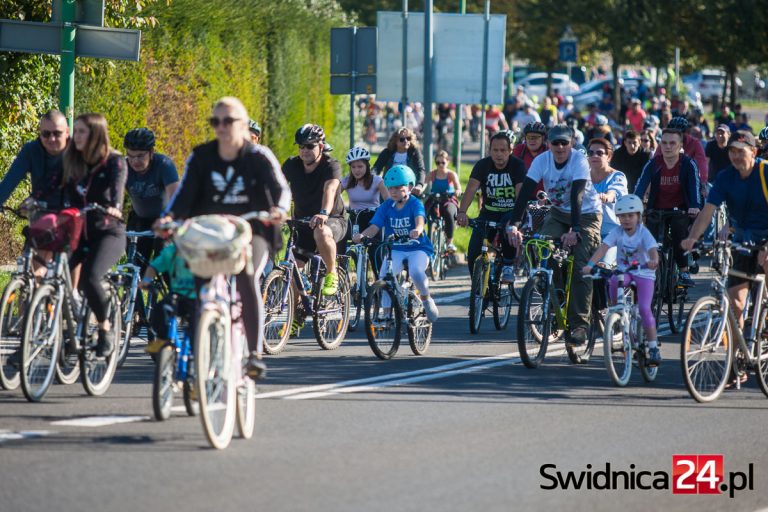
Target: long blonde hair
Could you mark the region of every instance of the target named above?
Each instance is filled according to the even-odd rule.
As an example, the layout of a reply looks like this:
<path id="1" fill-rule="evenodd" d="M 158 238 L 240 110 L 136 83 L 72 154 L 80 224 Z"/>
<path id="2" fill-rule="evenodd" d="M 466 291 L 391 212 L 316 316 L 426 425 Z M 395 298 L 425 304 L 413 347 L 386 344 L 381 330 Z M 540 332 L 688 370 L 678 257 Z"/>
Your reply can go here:
<path id="1" fill-rule="evenodd" d="M 87 113 L 78 116 L 73 123 L 82 122 L 89 130 L 89 137 L 82 152 L 75 147 L 74 141 L 70 142 L 63 156 L 63 183 L 67 183 L 79 181 L 87 175 L 90 169 L 95 168 L 97 164 L 107 158 L 109 154 L 114 152 L 110 145 L 107 122 L 104 116 L 98 113 Z"/>

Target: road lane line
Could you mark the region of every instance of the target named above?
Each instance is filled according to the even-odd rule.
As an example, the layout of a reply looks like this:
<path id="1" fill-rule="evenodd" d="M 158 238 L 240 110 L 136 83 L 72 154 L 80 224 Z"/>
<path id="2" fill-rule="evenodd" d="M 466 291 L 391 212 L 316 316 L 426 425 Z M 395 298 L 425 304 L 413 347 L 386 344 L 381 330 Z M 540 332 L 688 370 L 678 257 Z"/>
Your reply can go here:
<path id="1" fill-rule="evenodd" d="M 47 436 L 52 434 L 55 432 L 43 430 L 37 431 L 16 431 L 0 430 L 0 443 L 11 441 L 37 438 Z"/>
<path id="2" fill-rule="evenodd" d="M 448 303 L 467 298 L 470 296 L 470 291 L 465 291 L 467 292 L 462 292 L 455 294 L 442 297 L 438 297 L 433 300 L 437 304 L 441 304 Z"/>
<path id="3" fill-rule="evenodd" d="M 131 416 L 110 415 L 106 416 L 95 416 L 70 419 L 51 422 L 51 425 L 80 427 L 101 427 L 110 425 L 144 421 L 150 420 L 150 416 Z"/>

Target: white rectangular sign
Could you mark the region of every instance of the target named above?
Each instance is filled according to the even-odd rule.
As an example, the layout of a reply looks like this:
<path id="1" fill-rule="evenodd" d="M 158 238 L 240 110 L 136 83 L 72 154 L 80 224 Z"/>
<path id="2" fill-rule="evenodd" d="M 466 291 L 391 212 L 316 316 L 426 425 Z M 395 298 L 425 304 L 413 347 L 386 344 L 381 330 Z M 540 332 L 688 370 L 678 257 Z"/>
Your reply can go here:
<path id="1" fill-rule="evenodd" d="M 482 99 L 482 87 L 484 16 L 480 14 L 435 13 L 433 17 L 433 102 L 438 103 L 480 103 Z M 399 101 L 402 97 L 402 66 L 403 20 L 401 12 L 377 12 L 377 22 L 379 32 L 377 58 L 377 101 Z M 424 101 L 424 13 L 408 13 L 407 68 L 407 95 L 409 101 Z M 491 15 L 489 26 L 489 36 L 486 99 L 489 104 L 498 104 L 502 102 L 506 30 L 506 15 Z"/>

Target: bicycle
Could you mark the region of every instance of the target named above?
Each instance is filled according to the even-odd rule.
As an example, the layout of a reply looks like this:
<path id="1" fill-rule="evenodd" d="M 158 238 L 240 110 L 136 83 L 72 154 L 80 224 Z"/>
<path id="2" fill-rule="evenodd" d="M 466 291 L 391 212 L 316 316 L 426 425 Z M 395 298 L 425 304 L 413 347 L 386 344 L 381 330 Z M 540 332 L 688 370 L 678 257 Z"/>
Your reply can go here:
<path id="1" fill-rule="evenodd" d="M 402 325 L 406 324 L 409 344 L 414 355 L 425 355 L 431 341 L 432 325 L 427 319 L 423 304 L 410 278 L 407 259 L 404 263 L 405 276 L 395 276 L 390 255 L 393 244 L 406 244 L 419 243 L 406 236 L 398 237 L 393 235 L 380 245 L 385 253 L 383 263 L 384 277 L 374 283 L 367 298 L 365 312 L 365 329 L 369 345 L 376 356 L 383 360 L 391 359 L 399 349 L 402 333 Z"/>
<path id="2" fill-rule="evenodd" d="M 684 217 L 688 218 L 688 213 L 676 208 L 672 210 L 649 210 L 646 219 L 658 220 L 658 232 L 656 238 L 659 242 L 659 265 L 657 271 L 657 277 L 655 281 L 654 300 L 652 308 L 658 326 L 661 322 L 662 310 L 666 303 L 667 316 L 670 328 L 673 333 L 679 333 L 683 325 L 688 288 L 678 283 L 678 269 L 674 256 L 674 252 L 669 223 L 673 219 Z"/>
<path id="3" fill-rule="evenodd" d="M 349 280 L 344 269 L 349 266 L 344 255 L 337 255 L 338 289 L 334 295 L 325 297 L 322 293 L 322 286 L 326 271 L 322 258 L 315 253 L 308 262 L 303 272 L 298 269 L 294 252 L 297 226 L 309 224 L 309 218 L 287 220 L 290 232 L 285 251 L 284 259 L 277 264 L 264 281 L 262 289 L 265 305 L 265 321 L 264 348 L 267 353 L 273 355 L 279 354 L 284 348 L 290 335 L 291 326 L 295 316 L 301 314 L 312 317 L 315 338 L 320 347 L 326 350 L 338 349 L 346 333 L 349 321 Z M 295 308 L 293 284 L 300 295 L 300 306 Z"/>
<path id="4" fill-rule="evenodd" d="M 353 332 L 358 325 L 370 285 L 374 281 L 368 276 L 376 276 L 376 265 L 371 264 L 366 244 L 350 244 L 346 252 L 348 266 L 345 270 L 349 279 L 349 289 L 351 310 L 348 326 L 348 331 Z M 349 213 L 353 236 L 360 232 L 358 220 L 360 214 L 375 212 L 376 208 L 354 210 Z"/>
<path id="5" fill-rule="evenodd" d="M 648 348 L 645 338 L 639 308 L 635 301 L 635 285 L 625 286 L 624 277 L 630 272 L 640 268 L 636 263 L 623 271 L 615 269 L 611 270 L 595 267 L 594 272 L 584 277 L 591 279 L 602 279 L 607 283 L 612 277 L 616 277 L 618 281 L 617 302 L 608 308 L 604 324 L 603 339 L 604 363 L 607 371 L 612 381 L 616 386 L 623 387 L 627 385 L 630 379 L 634 360 L 639 368 L 645 382 L 651 382 L 655 380 L 658 370 L 658 366 L 649 366 L 648 361 Z"/>
<path id="6" fill-rule="evenodd" d="M 496 260 L 497 255 L 501 254 L 501 236 L 502 224 L 497 222 L 478 219 L 472 219 L 468 222 L 470 227 L 483 230 L 483 243 L 480 254 L 475 260 L 472 274 L 469 307 L 469 324 L 471 334 L 478 334 L 481 322 L 488 304 L 492 304 L 492 314 L 495 328 L 500 331 L 506 328 L 510 317 L 514 284 L 501 283 L 500 279 L 503 265 L 497 265 Z M 488 238 L 488 229 L 497 229 L 493 242 Z"/>
<path id="7" fill-rule="evenodd" d="M 41 401 L 47 392 L 53 380 L 54 373 L 64 375 L 64 382 L 69 383 L 76 381 L 79 372 L 84 389 L 91 396 L 103 395 L 111 384 L 117 366 L 118 350 L 114 350 L 106 357 L 96 356 L 97 326 L 90 308 L 85 300 L 78 306 L 74 298 L 67 250 L 55 252 L 54 260 L 48 264 L 48 272 L 33 294 L 24 323 L 22 342 L 21 386 L 26 398 L 33 402 Z M 121 317 L 117 292 L 111 282 L 105 279 L 103 283 L 109 298 L 108 319 L 114 332 L 121 332 Z M 81 215 L 90 210 L 96 210 L 107 215 L 106 209 L 98 205 L 88 205 L 79 210 Z M 62 339 L 67 340 L 62 348 Z"/>
<path id="8" fill-rule="evenodd" d="M 444 194 L 434 193 L 428 197 L 424 204 L 433 205 L 427 213 L 427 230 L 428 236 L 433 246 L 434 252 L 430 260 L 428 269 L 429 277 L 433 280 L 444 280 L 446 276 L 446 270 L 450 263 L 452 253 L 446 249 L 446 244 L 444 236 L 445 222 L 441 215 L 440 208 L 441 200 L 450 196 Z"/>
<path id="9" fill-rule="evenodd" d="M 533 369 L 538 367 L 544 359 L 549 343 L 560 339 L 568 330 L 567 312 L 569 305 L 574 261 L 573 254 L 561 247 L 560 240 L 556 241 L 551 237 L 535 234 L 525 242 L 525 257 L 529 259 L 529 264 L 532 269 L 521 296 L 517 323 L 519 352 L 522 361 L 526 367 Z M 603 330 L 603 322 L 597 293 L 592 293 L 591 318 L 586 342 L 579 346 L 570 346 L 566 343 L 566 350 L 571 363 L 582 364 L 588 362 L 594 349 L 597 333 Z M 554 275 L 555 271 L 564 272 L 564 288 L 555 288 Z M 550 261 L 554 261 L 554 266 L 550 269 Z"/>
<path id="10" fill-rule="evenodd" d="M 716 240 L 714 244 L 716 250 L 721 247 L 724 255 L 721 270 L 712 282 L 712 294 L 699 299 L 690 310 L 681 337 L 681 363 L 684 382 L 689 393 L 697 402 L 710 402 L 719 398 L 732 375 L 736 376 L 736 388 L 740 389 L 741 379 L 750 370 L 755 372 L 760 389 L 768 397 L 768 334 L 766 320 L 766 309 L 768 305 L 768 292 L 765 274 L 753 275 L 731 269 L 731 250 L 747 254 L 751 254 L 762 249 L 762 245 L 745 244 Z M 747 318 L 743 331 L 731 307 L 727 280 L 728 276 L 740 277 L 756 284 L 758 288 L 752 288 L 753 302 L 751 317 L 748 305 L 743 312 Z"/>

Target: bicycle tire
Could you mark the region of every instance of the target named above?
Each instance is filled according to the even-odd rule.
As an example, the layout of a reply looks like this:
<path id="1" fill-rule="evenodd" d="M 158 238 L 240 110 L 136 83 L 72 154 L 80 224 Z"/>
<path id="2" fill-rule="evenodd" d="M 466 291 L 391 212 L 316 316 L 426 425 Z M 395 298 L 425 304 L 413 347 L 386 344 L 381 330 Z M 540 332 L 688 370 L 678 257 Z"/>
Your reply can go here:
<path id="1" fill-rule="evenodd" d="M 486 266 L 490 264 L 484 260 L 479 256 L 475 261 L 472 274 L 470 295 L 469 300 L 469 320 L 470 332 L 473 334 L 479 334 L 484 309 L 483 305 L 485 298 L 482 292 L 484 281 L 484 275 L 486 271 Z"/>
<path id="2" fill-rule="evenodd" d="M 336 350 L 344 340 L 347 331 L 349 320 L 349 282 L 346 272 L 341 268 L 337 266 L 338 286 L 336 293 L 331 296 L 323 296 L 319 294 L 313 313 L 313 329 L 316 341 L 323 350 Z"/>
<path id="3" fill-rule="evenodd" d="M 513 297 L 519 304 L 523 289 L 529 277 L 530 271 L 528 260 L 524 255 L 521 262 L 513 267 L 514 271 L 515 280 L 512 286 L 512 291 Z"/>
<path id="4" fill-rule="evenodd" d="M 641 376 L 646 383 L 653 382 L 656 378 L 659 368 L 658 366 L 650 366 L 646 354 L 646 350 L 647 346 L 643 339 L 644 337 L 644 332 L 641 320 L 638 316 L 630 325 L 631 333 L 631 337 L 635 345 L 641 348 L 637 352 L 637 361 Z"/>
<path id="5" fill-rule="evenodd" d="M 237 390 L 236 417 L 239 437 L 246 439 L 252 439 L 255 430 L 256 414 L 256 386 L 254 381 L 248 377 L 244 377 L 243 381 Z"/>
<path id="6" fill-rule="evenodd" d="M 670 296 L 672 298 L 667 304 L 667 315 L 671 332 L 674 334 L 680 334 L 685 322 L 685 305 L 687 297 L 687 290 L 677 290 L 675 284 L 671 291 Z"/>
<path id="7" fill-rule="evenodd" d="M 38 402 L 42 400 L 53 382 L 55 373 L 55 364 L 59 354 L 61 338 L 56 335 L 57 328 L 56 324 L 55 311 L 57 299 L 56 290 L 51 284 L 45 284 L 38 287 L 33 296 L 25 321 L 21 355 L 22 367 L 20 371 L 20 382 L 23 393 L 29 402 Z"/>
<path id="8" fill-rule="evenodd" d="M 369 345 L 373 352 L 379 359 L 386 360 L 390 359 L 397 353 L 401 339 L 402 316 L 399 301 L 389 284 L 383 281 L 374 283 L 366 300 L 365 317 L 365 330 Z M 391 342 L 386 340 L 391 337 Z"/>
<path id="9" fill-rule="evenodd" d="M 666 281 L 666 256 L 663 252 L 659 259 L 656 278 L 654 282 L 654 290 L 652 302 L 652 312 L 656 322 L 657 328 L 661 327 L 662 312 L 664 304 L 664 296 L 665 292 L 664 285 Z"/>
<path id="10" fill-rule="evenodd" d="M 135 303 L 136 297 L 131 297 L 130 292 L 130 276 L 121 274 L 119 277 L 119 283 L 115 283 L 119 301 L 122 321 L 122 327 L 119 333 L 117 343 L 118 359 L 117 364 L 119 368 L 124 364 L 127 358 L 130 346 L 135 313 Z"/>
<path id="11" fill-rule="evenodd" d="M 348 261 L 347 276 L 349 280 L 350 314 L 348 328 L 348 332 L 354 332 L 359 324 L 364 306 L 363 295 L 360 290 L 367 286 L 367 267 L 365 270 L 363 283 L 360 283 L 358 274 L 357 263 L 358 254 L 353 248 L 347 251 Z M 368 261 L 366 257 L 366 265 Z"/>
<path id="12" fill-rule="evenodd" d="M 514 292 L 513 293 L 514 285 L 512 284 L 498 284 L 498 293 L 493 293 L 493 309 L 492 307 L 494 325 L 497 330 L 503 330 L 507 327 L 510 318 Z"/>
<path id="13" fill-rule="evenodd" d="M 199 405 L 201 422 L 205 436 L 210 446 L 216 449 L 225 449 L 229 444 L 234 433 L 236 410 L 236 376 L 233 366 L 229 328 L 224 324 L 224 320 L 218 312 L 213 310 L 204 310 L 199 318 L 195 340 L 195 371 L 196 379 L 195 386 Z"/>
<path id="14" fill-rule="evenodd" d="M 756 342 L 755 346 L 757 361 L 756 360 L 754 371 L 760 388 L 766 397 L 768 397 L 768 339 L 763 335 L 761 335 Z"/>
<path id="15" fill-rule="evenodd" d="M 268 274 L 262 286 L 265 316 L 264 323 L 264 350 L 267 354 L 276 355 L 283 351 L 288 341 L 294 316 L 294 292 L 287 279 L 285 270 L 277 267 Z M 286 300 L 282 302 L 282 295 L 286 285 L 288 285 Z"/>
<path id="16" fill-rule="evenodd" d="M 174 382 L 176 363 L 176 352 L 173 346 L 165 345 L 157 355 L 153 381 L 152 394 L 152 402 L 155 419 L 159 421 L 164 421 L 170 418 L 174 399 Z"/>
<path id="17" fill-rule="evenodd" d="M 32 299 L 33 289 L 30 281 L 20 276 L 12 277 L 2 293 L 2 303 L 0 309 L 0 389 L 13 390 L 18 388 L 20 384 L 20 378 L 19 369 L 14 365 L 8 362 L 9 356 L 20 351 L 26 311 Z"/>
<path id="18" fill-rule="evenodd" d="M 731 374 L 733 355 L 733 338 L 726 313 L 721 311 L 719 302 L 713 296 L 706 296 L 699 299 L 690 310 L 681 337 L 681 366 L 684 382 L 689 393 L 696 401 L 704 403 L 716 400 L 723 392 Z M 725 325 L 722 336 L 719 340 L 712 339 L 723 321 Z M 694 356 L 703 356 L 699 360 Z"/>
<path id="19" fill-rule="evenodd" d="M 64 335 L 64 327 L 67 321 L 62 318 L 61 325 L 60 334 L 62 341 L 62 345 L 56 365 L 56 379 L 58 383 L 65 385 L 70 385 L 75 383 L 80 376 L 79 356 L 77 351 L 72 350 L 68 350 L 65 341 L 71 338 L 68 334 Z"/>
<path id="20" fill-rule="evenodd" d="M 195 389 L 195 379 L 188 377 L 188 379 L 184 381 L 182 392 L 185 409 L 188 416 L 197 416 L 199 413 L 199 403 L 197 400 L 197 395 Z"/>
<path id="21" fill-rule="evenodd" d="M 544 359 L 549 341 L 550 331 L 552 325 L 553 315 L 549 298 L 549 286 L 543 274 L 536 274 L 529 279 L 523 290 L 518 314 L 517 325 L 518 345 L 520 357 L 525 366 L 530 369 L 536 369 Z"/>
<path id="22" fill-rule="evenodd" d="M 631 340 L 625 335 L 622 315 L 615 311 L 608 314 L 605 324 L 603 339 L 604 365 L 613 384 L 619 387 L 625 387 L 628 383 L 631 377 L 633 353 Z"/>
<path id="23" fill-rule="evenodd" d="M 117 369 L 118 353 L 117 347 L 105 358 L 95 357 L 95 342 L 91 342 L 97 337 L 97 328 L 95 324 L 92 331 L 87 323 L 84 329 L 87 334 L 79 355 L 80 359 L 81 381 L 86 392 L 91 396 L 101 396 L 109 389 Z M 108 284 L 109 307 L 108 316 L 112 332 L 121 332 L 122 314 L 116 290 Z M 91 313 L 89 308 L 85 316 L 86 322 L 90 322 Z"/>
<path id="24" fill-rule="evenodd" d="M 427 319 L 423 304 L 419 296 L 411 288 L 409 295 L 407 313 L 407 332 L 410 346 L 414 355 L 424 355 L 427 351 L 431 341 L 433 330 L 433 324 Z"/>

